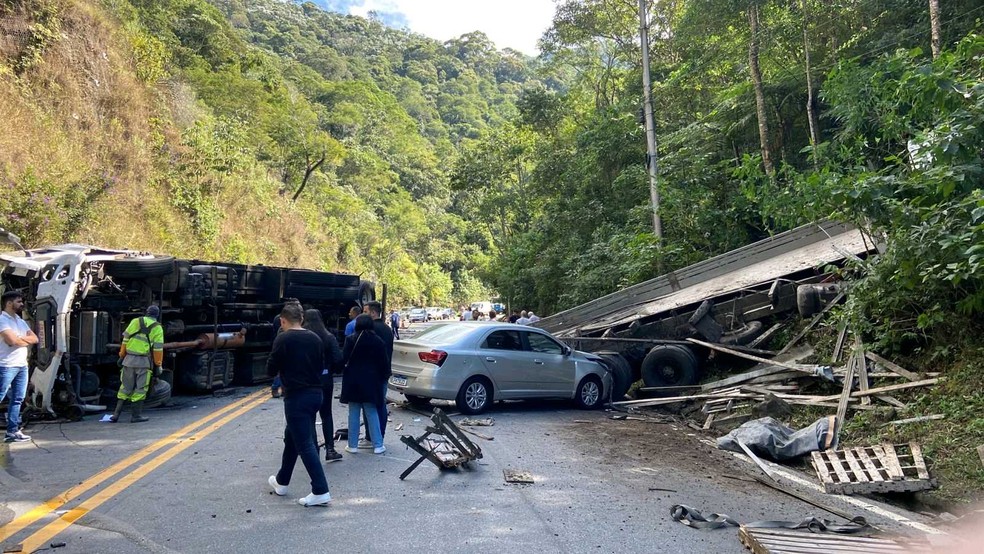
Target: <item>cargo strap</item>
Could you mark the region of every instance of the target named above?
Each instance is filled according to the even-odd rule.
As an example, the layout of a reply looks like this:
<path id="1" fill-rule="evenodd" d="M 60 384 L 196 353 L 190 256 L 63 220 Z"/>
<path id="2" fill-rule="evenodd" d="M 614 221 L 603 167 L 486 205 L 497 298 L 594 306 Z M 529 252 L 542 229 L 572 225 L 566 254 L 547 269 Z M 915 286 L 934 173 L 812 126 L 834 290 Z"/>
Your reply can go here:
<path id="1" fill-rule="evenodd" d="M 725 514 L 712 513 L 705 517 L 700 511 L 685 505 L 674 505 L 671 509 L 671 516 L 674 520 L 698 529 L 715 529 L 727 526 L 757 528 L 806 529 L 814 533 L 854 534 L 871 529 L 864 518 L 860 516 L 851 519 L 849 524 L 843 525 L 834 524 L 828 520 L 814 517 L 808 517 L 798 522 L 769 520 L 765 521 L 758 521 L 742 524 Z"/>

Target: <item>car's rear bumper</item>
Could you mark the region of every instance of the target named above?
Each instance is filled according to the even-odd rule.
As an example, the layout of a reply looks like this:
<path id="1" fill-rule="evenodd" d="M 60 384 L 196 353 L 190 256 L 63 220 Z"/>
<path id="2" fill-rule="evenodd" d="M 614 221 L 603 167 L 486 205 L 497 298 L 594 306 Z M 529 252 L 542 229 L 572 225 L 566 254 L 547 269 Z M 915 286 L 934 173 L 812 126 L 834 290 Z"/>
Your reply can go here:
<path id="1" fill-rule="evenodd" d="M 432 370 L 424 370 L 416 375 L 408 375 L 400 373 L 399 369 L 395 369 L 386 386 L 391 390 L 406 394 L 438 399 L 452 400 L 456 398 L 460 384 L 457 380 L 441 378 L 440 372 Z M 406 379 L 406 384 L 401 384 L 400 378 Z"/>

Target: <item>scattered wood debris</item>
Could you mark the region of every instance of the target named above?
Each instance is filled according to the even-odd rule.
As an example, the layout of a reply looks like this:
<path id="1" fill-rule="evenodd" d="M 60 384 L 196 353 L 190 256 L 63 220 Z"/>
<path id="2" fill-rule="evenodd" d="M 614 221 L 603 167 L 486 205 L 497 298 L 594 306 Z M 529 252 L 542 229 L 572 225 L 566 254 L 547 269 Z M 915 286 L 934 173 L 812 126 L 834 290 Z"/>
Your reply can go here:
<path id="1" fill-rule="evenodd" d="M 523 470 L 507 469 L 503 470 L 504 479 L 507 483 L 534 484 L 534 478 L 530 472 Z"/>
<path id="2" fill-rule="evenodd" d="M 404 471 L 400 476 L 401 481 L 413 472 L 424 460 L 429 460 L 441 469 L 457 467 L 471 461 L 482 458 L 481 449 L 465 436 L 462 432 L 443 412 L 440 408 L 435 408 L 431 419 L 434 425 L 426 427 L 426 432 L 418 438 L 408 435 L 401 436 L 400 440 L 412 449 L 420 454 L 420 458 Z"/>
<path id="3" fill-rule="evenodd" d="M 464 426 L 493 426 L 495 422 L 492 417 L 485 417 L 487 418 L 478 419 L 466 418 L 459 421 L 457 425 Z"/>
<path id="4" fill-rule="evenodd" d="M 936 482 L 930 477 L 919 444 L 913 443 L 906 445 L 894 445 L 886 443 L 880 445 L 816 452 L 811 453 L 813 465 L 827 493 L 842 494 L 858 494 L 896 492 L 914 492 L 935 488 Z"/>
<path id="5" fill-rule="evenodd" d="M 832 552 L 848 552 L 860 554 L 883 554 L 896 553 L 931 552 L 929 546 L 898 541 L 887 538 L 864 537 L 830 534 L 822 534 L 791 530 L 747 527 L 741 526 L 738 533 L 740 542 L 755 554 L 789 553 L 794 554 L 828 554 Z"/>
<path id="6" fill-rule="evenodd" d="M 944 419 L 946 415 L 940 414 L 929 415 L 909 418 L 891 421 L 882 425 L 883 427 L 891 425 L 902 425 L 912 423 Z"/>

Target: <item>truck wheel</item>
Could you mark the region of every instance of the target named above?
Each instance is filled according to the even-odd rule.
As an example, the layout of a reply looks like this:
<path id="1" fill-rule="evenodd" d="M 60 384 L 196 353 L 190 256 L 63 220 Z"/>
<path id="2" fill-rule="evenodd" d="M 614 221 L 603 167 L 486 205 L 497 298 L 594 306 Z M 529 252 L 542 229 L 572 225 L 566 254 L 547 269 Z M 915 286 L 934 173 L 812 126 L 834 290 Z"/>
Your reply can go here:
<path id="1" fill-rule="evenodd" d="M 604 401 L 603 388 L 600 379 L 595 375 L 587 375 L 579 384 L 575 393 L 575 403 L 581 409 L 597 409 Z"/>
<path id="2" fill-rule="evenodd" d="M 463 414 L 472 415 L 480 413 L 484 411 L 491 405 L 493 398 L 491 385 L 484 377 L 478 376 L 474 376 L 465 381 L 460 389 L 456 399 L 456 406 Z"/>
<path id="3" fill-rule="evenodd" d="M 166 256 L 152 258 L 140 258 L 108 260 L 103 263 L 103 268 L 105 273 L 114 277 L 122 279 L 137 279 L 159 277 L 171 274 L 175 267 L 174 257 Z"/>
<path id="4" fill-rule="evenodd" d="M 756 320 L 748 323 L 738 330 L 724 334 L 718 342 L 722 344 L 745 345 L 751 342 L 763 332 L 763 322 Z"/>
<path id="5" fill-rule="evenodd" d="M 158 379 L 148 392 L 145 402 L 145 407 L 152 408 L 161 406 L 167 403 L 171 397 L 171 388 L 170 384 L 162 379 Z"/>
<path id="6" fill-rule="evenodd" d="M 359 290 L 358 292 L 360 305 L 364 305 L 367 303 L 375 300 L 375 295 L 374 284 L 369 281 L 362 281 L 359 286 Z"/>
<path id="7" fill-rule="evenodd" d="M 643 361 L 641 370 L 644 383 L 648 387 L 682 386 L 693 385 L 697 383 L 699 376 L 699 366 L 696 356 L 689 348 L 679 345 L 658 345 L 651 349 Z"/>
<path id="8" fill-rule="evenodd" d="M 619 401 L 623 399 L 633 383 L 631 366 L 627 360 L 620 354 L 616 352 L 597 352 L 596 354 L 604 360 L 606 364 L 612 371 L 612 380 L 613 380 L 611 397 L 612 401 Z"/>

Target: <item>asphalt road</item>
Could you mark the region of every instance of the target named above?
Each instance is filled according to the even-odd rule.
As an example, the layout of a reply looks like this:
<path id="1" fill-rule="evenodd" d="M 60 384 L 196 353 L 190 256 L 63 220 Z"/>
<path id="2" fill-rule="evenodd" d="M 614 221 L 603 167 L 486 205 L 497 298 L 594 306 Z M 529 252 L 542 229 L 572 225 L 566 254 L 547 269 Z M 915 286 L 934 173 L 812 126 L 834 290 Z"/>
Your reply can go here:
<path id="1" fill-rule="evenodd" d="M 0 542 L 6 548 L 23 543 L 25 552 L 45 548 L 64 553 L 181 552 L 322 552 L 338 549 L 350 552 L 535 552 L 539 554 L 581 552 L 744 552 L 735 529 L 695 530 L 670 519 L 670 506 L 682 502 L 705 512 L 724 512 L 741 521 L 769 519 L 799 520 L 809 515 L 838 519 L 810 505 L 744 479 L 757 470 L 751 464 L 712 448 L 700 434 L 680 424 L 613 420 L 610 411 L 579 412 L 566 402 L 498 403 L 489 414 L 495 426 L 472 428 L 495 439 L 473 439 L 483 449 L 484 458 L 461 470 L 441 471 L 426 461 L 403 482 L 398 477 L 417 457 L 397 439 L 400 434 L 422 435 L 430 418 L 399 406 L 392 405 L 384 455 L 345 454 L 343 461 L 325 465 L 333 500 L 328 508 L 303 508 L 295 500 L 311 491 L 303 466 L 298 463 L 288 497 L 274 496 L 266 479 L 277 470 L 283 435 L 282 401 L 270 398 L 266 388 L 236 389 L 221 397 L 178 397 L 170 408 L 149 410 L 150 423 L 102 423 L 94 416 L 80 422 L 32 425 L 33 442 L 0 445 Z M 913 533 L 918 523 L 899 524 L 896 518 L 825 498 L 887 530 Z M 507 468 L 531 473 L 534 484 L 506 484 L 503 473 Z M 346 408 L 334 405 L 336 427 L 346 427 Z M 894 511 L 916 522 L 921 516 Z"/>

